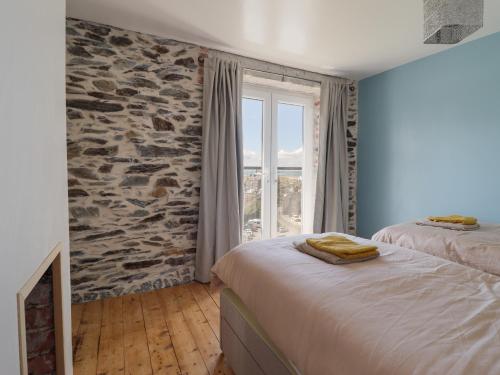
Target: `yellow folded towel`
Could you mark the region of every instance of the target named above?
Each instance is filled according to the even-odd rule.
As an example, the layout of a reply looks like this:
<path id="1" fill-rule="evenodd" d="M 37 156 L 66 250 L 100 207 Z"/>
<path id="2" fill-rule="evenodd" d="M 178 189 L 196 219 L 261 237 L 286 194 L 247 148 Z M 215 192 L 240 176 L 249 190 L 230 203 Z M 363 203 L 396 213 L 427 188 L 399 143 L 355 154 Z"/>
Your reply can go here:
<path id="1" fill-rule="evenodd" d="M 372 257 L 379 254 L 376 246 L 370 245 L 361 245 L 342 236 L 334 235 L 318 238 L 312 238 L 306 239 L 306 243 L 317 250 L 327 252 L 335 255 L 343 259 L 361 259 L 367 257 Z"/>
<path id="2" fill-rule="evenodd" d="M 368 258 L 372 258 L 378 256 L 379 254 L 378 250 L 373 250 L 365 252 L 354 254 L 333 253 L 333 254 L 342 259 L 347 260 L 354 260 Z"/>
<path id="3" fill-rule="evenodd" d="M 451 215 L 447 216 L 429 216 L 427 219 L 431 221 L 438 222 L 452 223 L 459 224 L 469 225 L 473 225 L 477 224 L 477 219 L 474 217 L 465 216 L 457 215 Z"/>

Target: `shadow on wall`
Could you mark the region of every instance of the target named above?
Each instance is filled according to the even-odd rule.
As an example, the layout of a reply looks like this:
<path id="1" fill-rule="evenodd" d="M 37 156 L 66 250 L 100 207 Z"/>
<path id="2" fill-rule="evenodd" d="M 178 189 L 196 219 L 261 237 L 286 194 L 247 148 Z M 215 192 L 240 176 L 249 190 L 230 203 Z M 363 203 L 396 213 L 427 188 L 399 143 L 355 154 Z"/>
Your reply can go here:
<path id="1" fill-rule="evenodd" d="M 177 40 L 188 41 L 196 41 L 202 45 L 222 49 L 231 47 L 230 45 L 214 35 L 208 30 L 198 28 L 192 20 L 192 11 L 190 20 L 184 20 L 174 15 L 169 11 L 169 7 L 160 2 L 149 2 L 145 7 L 138 7 L 133 3 L 119 2 L 100 2 L 94 9 L 99 9 L 99 15 L 92 11 L 94 8 L 88 5 L 90 1 L 83 2 L 71 1 L 68 5 L 67 13 L 70 17 L 95 20 L 101 24 L 111 25 L 113 20 L 126 20 L 127 29 L 131 31 L 136 30 L 140 30 L 142 34 L 146 33 L 150 35 L 160 36 L 167 35 L 174 39 L 178 36 L 183 36 Z M 197 4 L 198 14 L 209 15 L 213 12 L 213 8 L 209 2 Z M 234 2 L 230 6 L 242 8 L 238 2 Z M 112 19 L 108 19 L 107 15 L 113 15 Z M 183 6 L 178 3 L 177 6 Z M 212 14 L 214 17 L 218 15 Z M 99 0 L 92 0 L 96 2 Z"/>

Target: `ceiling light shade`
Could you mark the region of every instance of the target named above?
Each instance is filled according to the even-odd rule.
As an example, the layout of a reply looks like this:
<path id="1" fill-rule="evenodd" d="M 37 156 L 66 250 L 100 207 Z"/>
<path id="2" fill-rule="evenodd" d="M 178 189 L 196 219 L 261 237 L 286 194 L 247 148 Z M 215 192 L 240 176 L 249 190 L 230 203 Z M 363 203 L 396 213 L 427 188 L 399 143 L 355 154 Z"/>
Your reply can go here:
<path id="1" fill-rule="evenodd" d="M 484 0 L 424 0 L 424 44 L 454 44 L 459 42 L 482 27 L 483 25 L 483 18 Z"/>

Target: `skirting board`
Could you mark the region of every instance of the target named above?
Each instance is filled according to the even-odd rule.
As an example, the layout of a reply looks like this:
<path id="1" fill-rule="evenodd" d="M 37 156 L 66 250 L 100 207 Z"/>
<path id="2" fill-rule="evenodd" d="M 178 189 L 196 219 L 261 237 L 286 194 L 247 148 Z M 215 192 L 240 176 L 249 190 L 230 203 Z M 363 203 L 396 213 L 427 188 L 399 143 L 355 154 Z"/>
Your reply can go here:
<path id="1" fill-rule="evenodd" d="M 18 319 L 19 339 L 20 375 L 28 375 L 27 343 L 26 339 L 25 300 L 38 282 L 50 266 L 52 266 L 52 284 L 53 290 L 54 312 L 55 341 L 56 361 L 56 371 L 57 375 L 64 375 L 65 363 L 65 359 L 63 339 L 64 338 L 63 325 L 62 302 L 62 284 L 61 261 L 61 252 L 63 248 L 62 243 L 58 243 L 40 265 L 34 273 L 26 282 L 17 294 Z"/>

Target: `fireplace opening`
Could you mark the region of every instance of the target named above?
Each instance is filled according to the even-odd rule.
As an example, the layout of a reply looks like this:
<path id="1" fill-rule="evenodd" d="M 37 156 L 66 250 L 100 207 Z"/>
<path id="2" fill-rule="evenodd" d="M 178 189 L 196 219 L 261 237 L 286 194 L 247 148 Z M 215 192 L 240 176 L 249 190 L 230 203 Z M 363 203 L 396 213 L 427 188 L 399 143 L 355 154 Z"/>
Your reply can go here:
<path id="1" fill-rule="evenodd" d="M 52 266 L 50 266 L 40 279 L 26 299 L 25 305 L 26 332 L 28 371 L 29 374 L 37 375 L 56 374 L 55 332 L 53 296 L 53 287 Z"/>
<path id="2" fill-rule="evenodd" d="M 20 365 L 22 375 L 53 375 L 64 374 L 63 326 L 62 319 L 61 266 L 60 253 L 61 247 L 59 244 L 49 255 L 25 284 L 18 294 Z"/>

